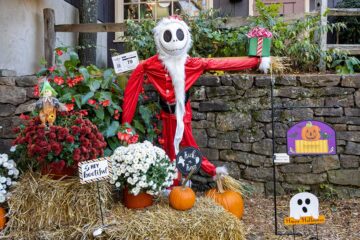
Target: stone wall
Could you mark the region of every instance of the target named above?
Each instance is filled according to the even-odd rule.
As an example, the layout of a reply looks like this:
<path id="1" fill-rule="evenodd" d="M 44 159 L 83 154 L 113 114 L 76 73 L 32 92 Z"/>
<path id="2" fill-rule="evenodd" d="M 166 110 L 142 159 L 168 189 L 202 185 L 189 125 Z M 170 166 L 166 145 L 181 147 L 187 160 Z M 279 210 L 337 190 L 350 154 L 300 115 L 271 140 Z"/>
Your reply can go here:
<path id="1" fill-rule="evenodd" d="M 0 153 L 8 152 L 12 142 L 13 138 L 15 138 L 15 135 L 12 130 L 14 127 L 20 124 L 21 120 L 18 115 L 25 112 L 29 112 L 29 105 L 35 102 L 35 98 L 33 94 L 33 89 L 37 82 L 36 76 L 25 76 L 17 77 L 16 72 L 8 70 L 0 70 L 0 127 L 1 125 L 0 134 Z"/>
<path id="2" fill-rule="evenodd" d="M 335 75 L 289 75 L 281 77 L 277 75 L 274 93 L 276 107 L 305 106 L 338 106 L 333 108 L 304 108 L 275 111 L 275 121 L 276 152 L 286 152 L 286 131 L 294 124 L 301 120 L 307 120 L 311 119 L 323 121 L 331 125 L 337 132 L 337 155 L 327 156 L 297 157 L 291 157 L 291 163 L 277 166 L 276 171 L 279 182 L 277 186 L 278 194 L 310 189 L 327 194 L 334 192 L 347 197 L 360 196 L 360 75 L 343 76 Z M 219 76 L 203 75 L 192 89 L 193 131 L 198 144 L 204 154 L 217 165 L 226 165 L 234 177 L 248 180 L 256 191 L 273 194 L 272 144 L 270 86 L 270 77 L 262 75 L 236 75 Z M 211 184 L 211 179 L 203 174 L 199 174 L 193 178 L 196 187 L 203 189 L 205 183 Z"/>

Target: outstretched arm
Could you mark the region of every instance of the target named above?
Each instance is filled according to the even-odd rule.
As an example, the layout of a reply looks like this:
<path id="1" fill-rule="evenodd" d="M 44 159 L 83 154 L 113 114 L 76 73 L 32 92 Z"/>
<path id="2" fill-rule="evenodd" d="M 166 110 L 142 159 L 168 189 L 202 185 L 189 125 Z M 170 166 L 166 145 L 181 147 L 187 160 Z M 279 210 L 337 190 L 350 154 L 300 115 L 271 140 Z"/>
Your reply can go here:
<path id="1" fill-rule="evenodd" d="M 130 77 L 126 86 L 124 94 L 124 97 L 122 109 L 123 110 L 122 117 L 122 123 L 131 123 L 132 120 L 135 113 L 139 95 L 142 87 L 144 76 L 144 72 L 143 65 L 144 64 L 140 63 L 133 72 Z"/>
<path id="2" fill-rule="evenodd" d="M 212 70 L 233 71 L 244 70 L 246 69 L 257 68 L 260 64 L 261 59 L 257 57 L 229 57 L 227 58 L 203 58 L 204 70 Z"/>

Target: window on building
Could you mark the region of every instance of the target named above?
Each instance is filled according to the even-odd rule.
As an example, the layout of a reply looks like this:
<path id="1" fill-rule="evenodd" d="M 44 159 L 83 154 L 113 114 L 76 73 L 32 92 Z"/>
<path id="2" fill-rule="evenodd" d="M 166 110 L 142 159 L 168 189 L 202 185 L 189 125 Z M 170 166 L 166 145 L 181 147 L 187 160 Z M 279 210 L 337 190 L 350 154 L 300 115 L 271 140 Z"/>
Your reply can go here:
<path id="1" fill-rule="evenodd" d="M 196 16 L 201 9 L 207 9 L 212 8 L 212 0 L 115 0 L 115 22 L 121 23 L 128 19 L 139 21 L 146 18 L 158 19 L 176 14 L 186 13 L 192 16 Z M 122 41 L 123 33 L 120 32 L 115 34 L 115 41 Z"/>

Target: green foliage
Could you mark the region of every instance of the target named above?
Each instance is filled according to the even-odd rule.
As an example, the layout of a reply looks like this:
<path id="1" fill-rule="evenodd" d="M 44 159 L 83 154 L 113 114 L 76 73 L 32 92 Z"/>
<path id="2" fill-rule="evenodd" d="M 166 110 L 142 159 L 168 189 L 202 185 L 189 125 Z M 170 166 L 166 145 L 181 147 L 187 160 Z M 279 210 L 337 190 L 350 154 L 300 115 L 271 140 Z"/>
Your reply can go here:
<path id="1" fill-rule="evenodd" d="M 340 16 L 335 18 L 336 22 L 343 22 L 346 24 L 347 28 L 339 32 L 339 39 L 340 43 L 345 44 L 360 44 L 360 17 L 358 16 Z M 358 0 L 343 0 L 336 5 L 337 8 L 360 8 L 360 1 Z"/>
<path id="2" fill-rule="evenodd" d="M 352 74 L 356 71 L 359 71 L 360 67 L 360 60 L 355 57 L 349 57 L 346 53 L 346 52 L 334 49 L 329 51 L 326 57 L 328 68 L 335 68 L 336 72 L 340 74 Z"/>
<path id="3" fill-rule="evenodd" d="M 320 184 L 319 188 L 320 192 L 320 197 L 324 199 L 325 200 L 329 200 L 337 198 L 338 194 L 337 192 L 331 185 L 327 184 Z"/>
<path id="4" fill-rule="evenodd" d="M 77 53 L 71 49 L 64 47 L 56 48 L 55 66 L 48 69 L 44 67 L 38 72 L 38 76 L 47 76 L 53 88 L 57 91 L 59 100 L 67 105 L 70 109 L 79 110 L 86 110 L 88 117 L 99 129 L 104 136 L 108 144 L 108 149 L 104 152 L 108 155 L 121 144 L 116 134 L 124 128 L 119 124 L 125 84 L 124 83 L 127 79 L 123 76 L 117 76 L 112 69 L 100 69 L 94 65 L 84 66 L 80 66 L 80 62 Z M 134 127 L 139 134 L 140 140 L 148 139 L 152 141 L 156 139 L 155 129 L 153 125 L 149 124 L 150 119 L 153 120 L 159 108 L 156 103 L 149 103 L 144 100 L 143 93 L 139 98 L 139 102 L 138 106 L 145 110 L 141 113 L 137 112 L 134 119 L 136 124 Z"/>

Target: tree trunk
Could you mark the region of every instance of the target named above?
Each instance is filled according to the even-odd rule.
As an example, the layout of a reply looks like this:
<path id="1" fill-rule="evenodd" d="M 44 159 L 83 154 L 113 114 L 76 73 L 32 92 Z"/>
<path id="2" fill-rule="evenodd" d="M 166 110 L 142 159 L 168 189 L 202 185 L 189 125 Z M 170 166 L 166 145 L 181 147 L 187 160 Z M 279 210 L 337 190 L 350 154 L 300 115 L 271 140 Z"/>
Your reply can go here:
<path id="1" fill-rule="evenodd" d="M 79 33 L 79 45 L 83 48 L 79 50 L 79 57 L 82 65 L 86 66 L 92 64 L 96 64 L 96 49 L 97 37 L 97 33 Z M 80 0 L 79 13 L 80 23 L 97 23 L 97 0 Z"/>

